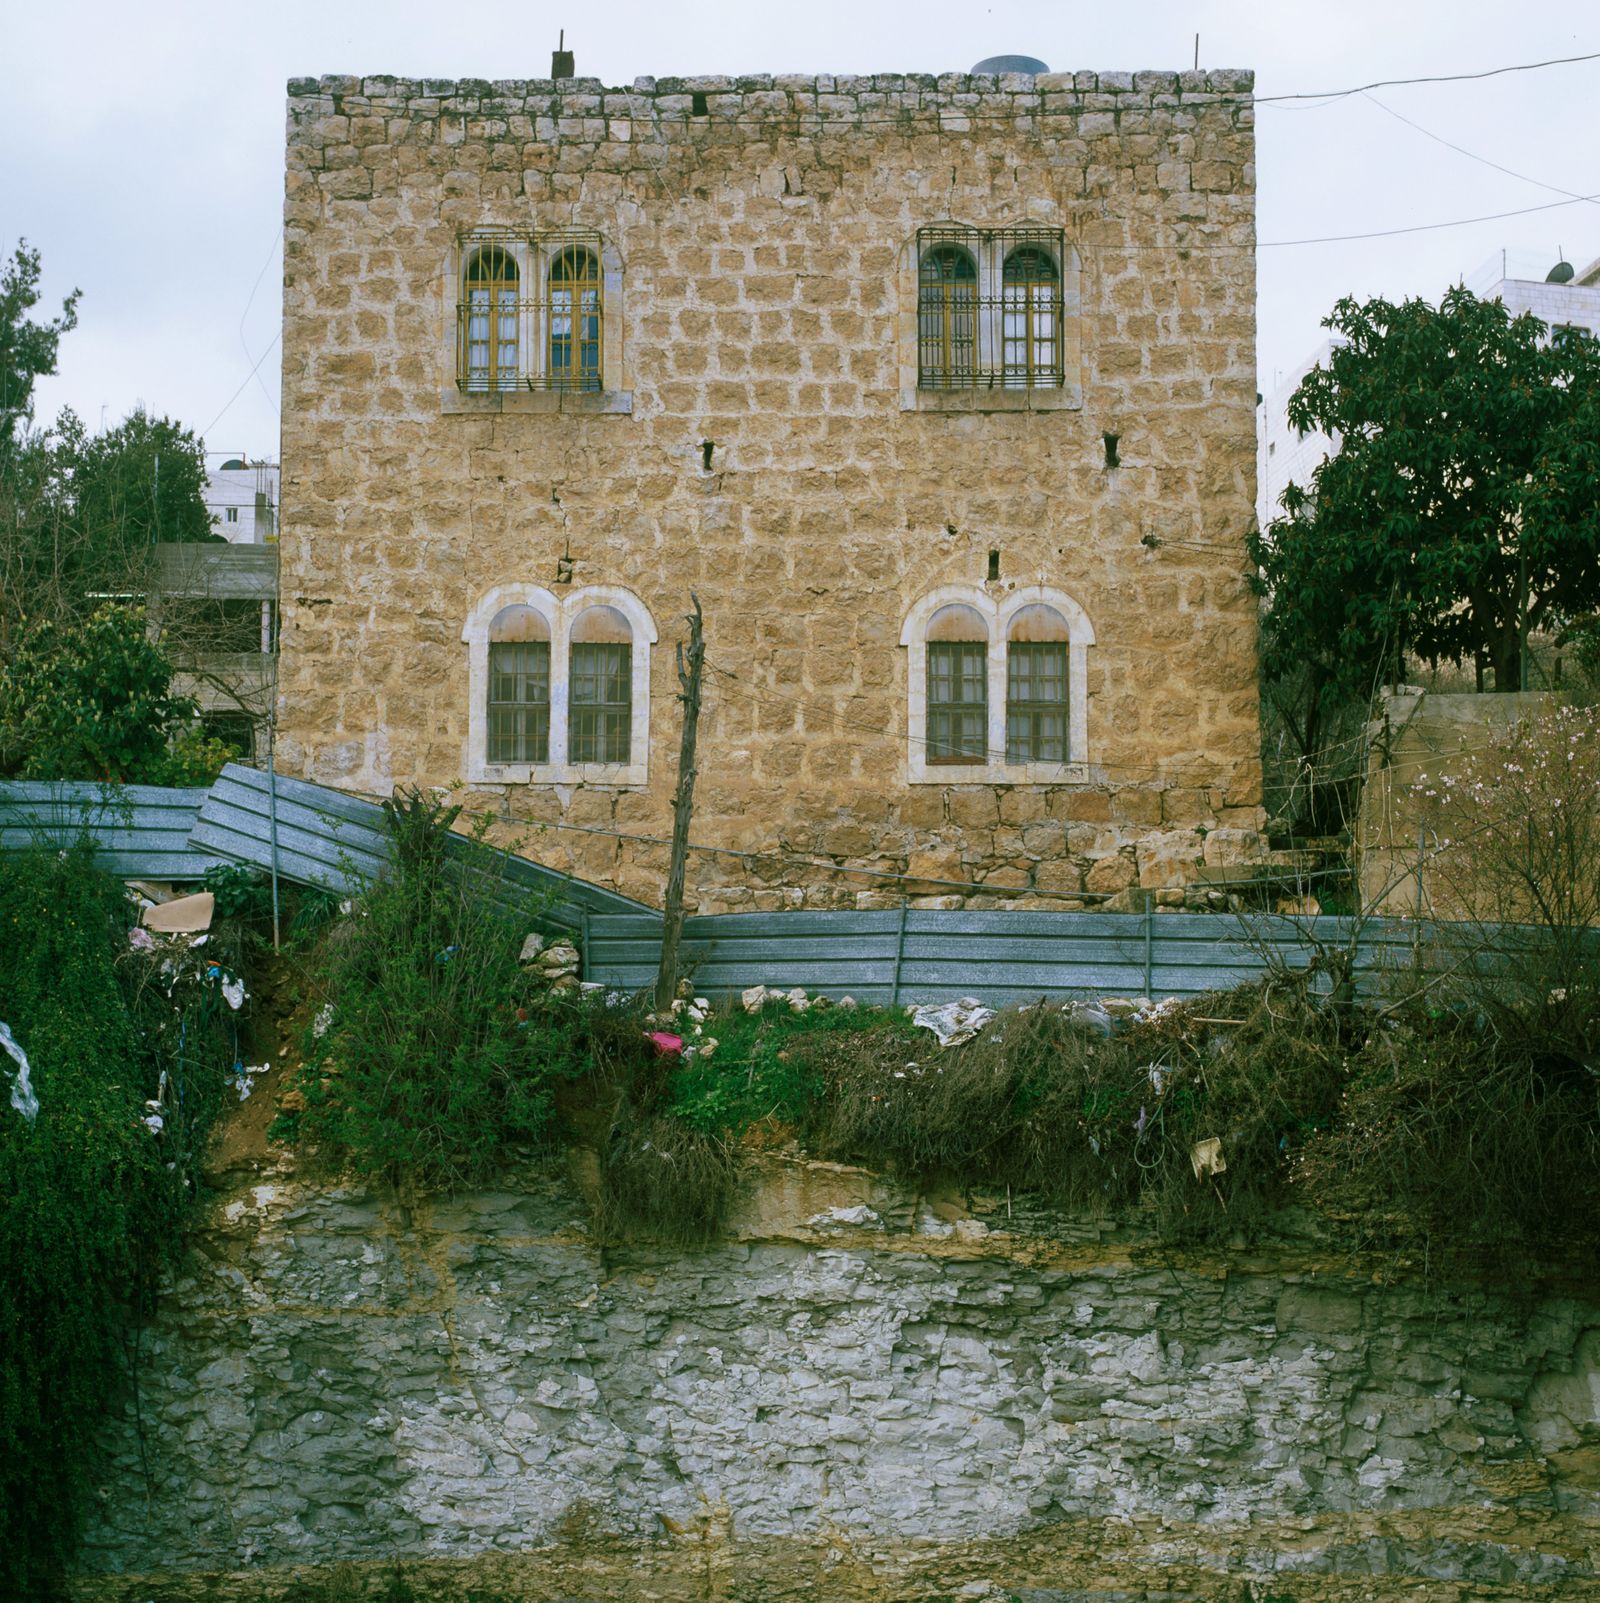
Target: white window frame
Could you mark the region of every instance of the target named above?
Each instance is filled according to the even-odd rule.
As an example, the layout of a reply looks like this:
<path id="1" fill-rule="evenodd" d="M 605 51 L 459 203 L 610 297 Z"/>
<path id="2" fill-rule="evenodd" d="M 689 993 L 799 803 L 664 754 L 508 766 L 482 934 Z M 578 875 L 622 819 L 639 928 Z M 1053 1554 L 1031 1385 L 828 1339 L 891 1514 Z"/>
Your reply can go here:
<path id="1" fill-rule="evenodd" d="M 943 585 L 919 598 L 906 615 L 899 643 L 907 649 L 907 776 L 909 784 L 992 785 L 1084 783 L 1089 780 L 1087 650 L 1096 643 L 1093 626 L 1082 606 L 1066 593 L 1040 584 L 1020 587 L 996 597 L 981 585 Z M 1007 656 L 1011 624 L 1019 612 L 1036 605 L 1048 606 L 1062 618 L 1068 633 L 1068 760 L 1064 763 L 1006 762 Z M 927 632 L 933 617 L 945 608 L 957 605 L 970 607 L 984 618 L 988 636 L 986 763 L 930 763 L 927 759 Z"/>
<path id="2" fill-rule="evenodd" d="M 536 584 L 512 582 L 493 587 L 478 599 L 460 634 L 468 652 L 468 729 L 462 770 L 469 782 L 488 784 L 543 784 L 584 783 L 618 787 L 644 787 L 648 782 L 650 669 L 651 649 L 659 637 L 651 612 L 634 592 L 612 585 L 582 586 L 561 597 Z M 595 606 L 610 606 L 627 620 L 632 634 L 630 760 L 623 764 L 569 762 L 568 695 L 571 628 L 581 613 Z M 526 606 L 540 615 L 550 632 L 550 734 L 547 763 L 491 763 L 487 760 L 490 627 L 501 610 L 514 605 Z"/>

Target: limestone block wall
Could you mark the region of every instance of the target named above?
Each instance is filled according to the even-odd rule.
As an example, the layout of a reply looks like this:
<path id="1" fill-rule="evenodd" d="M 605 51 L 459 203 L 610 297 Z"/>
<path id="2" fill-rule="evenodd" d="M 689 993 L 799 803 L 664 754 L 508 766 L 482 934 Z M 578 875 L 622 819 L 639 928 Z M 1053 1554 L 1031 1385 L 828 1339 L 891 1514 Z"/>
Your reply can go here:
<path id="1" fill-rule="evenodd" d="M 1005 1200 L 909 1195 L 861 1171 L 773 1159 L 749 1180 L 731 1237 L 701 1253 L 596 1249 L 576 1195 L 535 1176 L 507 1176 L 502 1189 L 407 1206 L 359 1186 L 317 1189 L 284 1176 L 255 1180 L 222 1199 L 140 1345 L 138 1410 L 125 1390 L 106 1435 L 75 1596 L 114 1603 L 261 1603 L 338 1562 L 378 1577 L 399 1559 L 425 1597 L 771 1603 L 789 1599 L 1115 1603 L 1130 1599 L 1445 1603 L 1600 1596 L 1600 1305 L 1591 1286 L 1474 1287 L 1397 1282 L 1310 1242 L 1172 1262 L 1107 1229 L 1059 1220 L 1035 1234 Z"/>
<path id="2" fill-rule="evenodd" d="M 724 852 L 694 860 L 690 908 L 873 905 L 902 886 L 843 868 L 909 875 L 921 895 L 1066 907 L 1131 886 L 1180 888 L 1200 865 L 1249 857 L 1261 822 L 1254 603 L 1242 576 L 1254 491 L 1254 184 L 1251 74 L 1213 71 L 987 76 L 784 77 L 494 83 L 333 77 L 290 84 L 286 182 L 280 759 L 289 771 L 370 794 L 471 778 L 470 805 L 543 826 L 526 851 L 653 901 L 662 882 L 679 727 L 672 653 L 693 590 L 705 606 L 709 665 L 693 837 Z M 472 744 L 466 620 L 487 592 L 506 583 L 626 589 L 655 620 L 647 772 L 637 784 L 593 774 L 557 784 L 491 783 Z M 950 584 L 972 587 L 999 608 L 1033 585 L 1068 595 L 1088 618 L 1086 743 L 1070 774 L 1035 783 L 913 783 L 906 618 L 919 598 Z M 920 397 L 915 387 L 916 232 L 937 222 L 1061 229 L 1071 277 L 1062 389 Z M 607 390 L 600 396 L 459 395 L 453 365 L 460 231 L 488 227 L 595 229 L 607 251 Z"/>

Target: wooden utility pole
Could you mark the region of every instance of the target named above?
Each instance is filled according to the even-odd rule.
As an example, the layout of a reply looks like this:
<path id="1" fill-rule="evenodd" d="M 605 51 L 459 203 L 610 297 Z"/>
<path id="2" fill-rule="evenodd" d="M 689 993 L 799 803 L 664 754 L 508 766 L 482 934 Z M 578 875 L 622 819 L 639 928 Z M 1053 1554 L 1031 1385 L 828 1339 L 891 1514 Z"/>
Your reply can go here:
<path id="1" fill-rule="evenodd" d="M 684 882 L 692 813 L 698 717 L 701 703 L 701 674 L 705 655 L 701 608 L 697 595 L 691 592 L 693 611 L 687 618 L 689 629 L 688 649 L 681 640 L 677 647 L 677 670 L 681 688 L 679 697 L 684 709 L 678 778 L 673 804 L 674 821 L 665 900 L 661 955 L 655 994 L 657 1011 L 670 1007 L 677 982 L 677 954 L 683 923 Z"/>

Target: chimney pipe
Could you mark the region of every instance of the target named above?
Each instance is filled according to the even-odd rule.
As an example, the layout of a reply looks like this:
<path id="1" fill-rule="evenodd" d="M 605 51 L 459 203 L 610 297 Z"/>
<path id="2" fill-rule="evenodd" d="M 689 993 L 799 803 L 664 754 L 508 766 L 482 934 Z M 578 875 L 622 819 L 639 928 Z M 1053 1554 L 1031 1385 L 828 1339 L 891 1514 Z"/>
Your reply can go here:
<path id="1" fill-rule="evenodd" d="M 551 79 L 556 80 L 573 78 L 575 74 L 574 52 L 564 49 L 564 29 L 559 34 L 558 47 L 552 54 Z"/>

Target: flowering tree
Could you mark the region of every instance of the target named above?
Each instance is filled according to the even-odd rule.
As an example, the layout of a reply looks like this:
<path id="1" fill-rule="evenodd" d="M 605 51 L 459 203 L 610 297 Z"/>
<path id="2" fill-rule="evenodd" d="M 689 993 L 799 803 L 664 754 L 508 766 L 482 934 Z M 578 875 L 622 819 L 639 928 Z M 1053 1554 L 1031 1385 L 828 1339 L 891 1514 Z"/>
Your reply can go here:
<path id="1" fill-rule="evenodd" d="M 1468 753 L 1433 775 L 1420 776 L 1414 789 L 1436 841 L 1431 869 L 1441 892 L 1435 899 L 1466 918 L 1468 946 L 1484 958 L 1475 968 L 1499 980 L 1475 988 L 1473 997 L 1518 1033 L 1534 1031 L 1558 1050 L 1600 1073 L 1600 709 L 1560 706 L 1543 716 L 1515 722 L 1480 751 Z"/>

